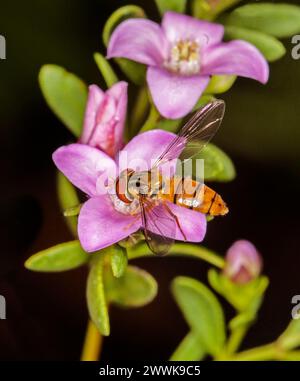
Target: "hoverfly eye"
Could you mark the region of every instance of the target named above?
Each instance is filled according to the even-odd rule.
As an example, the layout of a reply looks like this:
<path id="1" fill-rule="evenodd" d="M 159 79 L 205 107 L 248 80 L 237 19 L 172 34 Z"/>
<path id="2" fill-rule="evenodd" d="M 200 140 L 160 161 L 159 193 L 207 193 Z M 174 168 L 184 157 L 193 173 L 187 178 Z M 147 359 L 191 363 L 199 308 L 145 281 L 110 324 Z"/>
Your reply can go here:
<path id="1" fill-rule="evenodd" d="M 139 180 L 136 182 L 136 185 L 139 189 L 140 185 L 141 185 Z"/>

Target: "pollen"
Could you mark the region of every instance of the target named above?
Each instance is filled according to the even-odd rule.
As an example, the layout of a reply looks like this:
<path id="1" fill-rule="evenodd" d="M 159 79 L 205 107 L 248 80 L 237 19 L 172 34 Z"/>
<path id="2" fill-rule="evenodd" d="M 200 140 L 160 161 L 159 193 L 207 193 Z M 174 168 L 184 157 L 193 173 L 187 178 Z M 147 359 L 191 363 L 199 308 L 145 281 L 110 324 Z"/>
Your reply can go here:
<path id="1" fill-rule="evenodd" d="M 171 49 L 170 56 L 168 60 L 165 65 L 169 70 L 184 75 L 190 75 L 198 73 L 200 70 L 200 49 L 199 45 L 196 41 L 190 40 L 179 40 Z"/>

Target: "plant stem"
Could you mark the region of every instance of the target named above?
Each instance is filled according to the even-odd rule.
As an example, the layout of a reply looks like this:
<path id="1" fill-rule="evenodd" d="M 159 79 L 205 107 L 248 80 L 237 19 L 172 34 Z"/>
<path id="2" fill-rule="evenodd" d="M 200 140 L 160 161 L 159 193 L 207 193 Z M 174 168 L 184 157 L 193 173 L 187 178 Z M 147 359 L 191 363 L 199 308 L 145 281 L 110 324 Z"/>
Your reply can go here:
<path id="1" fill-rule="evenodd" d="M 102 345 L 102 337 L 98 330 L 94 324 L 90 319 L 88 323 L 84 342 L 81 357 L 81 361 L 98 361 L 99 359 L 101 349 Z"/>
<path id="2" fill-rule="evenodd" d="M 269 360 L 274 360 L 274 359 L 278 360 L 281 358 L 280 353 L 277 348 L 276 343 L 272 343 L 270 344 L 269 344 L 254 348 L 238 353 L 230 358 L 228 358 L 229 360 L 240 361 L 248 361 Z"/>
<path id="3" fill-rule="evenodd" d="M 139 132 L 141 133 L 142 132 L 148 131 L 154 128 L 159 120 L 160 119 L 160 115 L 154 105 L 151 105 L 150 111 L 147 119 L 142 127 Z"/>
<path id="4" fill-rule="evenodd" d="M 237 351 L 240 346 L 240 345 L 246 334 L 248 329 L 248 327 L 247 325 L 243 325 L 243 326 L 237 328 L 232 331 L 230 337 L 229 337 L 226 349 L 226 355 L 231 355 Z"/>
<path id="5" fill-rule="evenodd" d="M 149 108 L 149 105 L 147 89 L 144 85 L 143 87 L 140 88 L 133 107 L 131 120 L 130 121 L 130 134 L 132 138 L 135 134 L 136 134 L 144 119 L 148 108 Z"/>
<path id="6" fill-rule="evenodd" d="M 184 243 L 174 243 L 170 250 L 169 255 L 180 256 L 189 256 L 198 258 L 203 260 L 217 267 L 222 269 L 224 266 L 224 259 L 213 252 L 201 246 Z M 127 249 L 128 259 L 132 259 L 150 255 L 151 251 L 148 246 L 144 243 L 143 243 Z"/>

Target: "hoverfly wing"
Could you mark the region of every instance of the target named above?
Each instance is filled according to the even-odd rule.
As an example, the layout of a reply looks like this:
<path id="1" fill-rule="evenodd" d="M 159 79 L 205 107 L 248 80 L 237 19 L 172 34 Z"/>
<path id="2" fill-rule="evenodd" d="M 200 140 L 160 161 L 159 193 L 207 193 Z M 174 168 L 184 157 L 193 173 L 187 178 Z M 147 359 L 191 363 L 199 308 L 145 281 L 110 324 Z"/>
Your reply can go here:
<path id="1" fill-rule="evenodd" d="M 222 100 L 215 100 L 194 113 L 194 114 L 189 120 L 181 129 L 175 138 L 157 160 L 154 167 L 157 167 L 178 157 L 181 161 L 189 159 L 199 153 L 207 144 L 216 133 L 222 121 L 225 110 L 225 102 Z"/>
<path id="2" fill-rule="evenodd" d="M 164 206 L 163 202 L 158 203 L 158 204 L 151 199 L 142 195 L 140 198 L 140 203 L 142 222 L 144 233 L 145 238 L 148 245 L 151 251 L 155 254 L 162 255 L 167 254 L 174 241 L 172 237 L 176 228 L 176 221 L 174 217 L 169 213 L 168 214 L 168 209 Z"/>

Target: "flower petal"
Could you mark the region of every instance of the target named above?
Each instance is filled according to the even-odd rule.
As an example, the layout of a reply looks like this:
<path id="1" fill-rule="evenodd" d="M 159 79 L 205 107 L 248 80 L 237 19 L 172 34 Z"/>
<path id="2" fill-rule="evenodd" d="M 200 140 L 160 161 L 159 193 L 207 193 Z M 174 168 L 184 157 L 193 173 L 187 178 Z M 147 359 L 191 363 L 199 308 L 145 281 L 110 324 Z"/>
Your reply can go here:
<path id="1" fill-rule="evenodd" d="M 202 68 L 201 73 L 205 75 L 216 74 L 230 74 L 237 75 L 254 79 L 264 83 L 268 82 L 269 72 L 269 67 L 267 62 L 264 57 L 256 47 L 247 42 L 239 40 L 235 40 L 227 43 L 221 43 L 207 48 L 202 58 Z"/>
<path id="2" fill-rule="evenodd" d="M 117 153 L 122 147 L 124 144 L 124 131 L 126 118 L 127 106 L 127 102 L 128 98 L 127 94 L 128 82 L 121 81 L 111 87 L 107 92 L 108 95 L 113 96 L 117 103 L 116 110 L 115 119 L 116 123 L 114 127 L 114 136 L 113 157 L 115 157 Z"/>
<path id="3" fill-rule="evenodd" d="M 176 136 L 175 134 L 162 130 L 155 129 L 140 134 L 134 137 L 123 149 L 119 154 L 118 159 L 119 167 L 121 171 L 128 168 L 141 171 L 148 170 L 152 167 L 154 163 L 165 150 L 174 139 Z M 178 155 L 181 153 L 178 151 Z"/>
<path id="4" fill-rule="evenodd" d="M 123 146 L 123 133 L 125 125 L 127 102 L 127 90 L 128 84 L 124 80 L 113 85 L 109 90 L 104 93 L 102 91 L 98 86 L 92 84 L 89 88 L 89 94 L 86 111 L 83 132 L 79 142 L 101 149 L 112 157 L 115 157 L 116 153 Z"/>
<path id="5" fill-rule="evenodd" d="M 168 49 L 168 45 L 163 32 L 159 25 L 152 21 L 144 19 L 128 19 L 120 24 L 114 31 L 111 36 L 108 47 L 107 56 L 108 58 L 115 57 L 123 57 L 148 65 L 160 65 L 166 56 Z"/>
<path id="6" fill-rule="evenodd" d="M 169 11 L 165 13 L 162 22 L 162 26 L 165 33 L 169 42 L 175 43 L 179 40 L 184 40 L 189 39 L 194 40 L 198 40 L 200 44 L 208 45 L 218 43 L 223 39 L 224 29 L 223 25 L 200 20 L 193 17 Z"/>
<path id="7" fill-rule="evenodd" d="M 206 232 L 206 227 L 207 223 L 205 215 L 201 213 L 177 205 L 172 203 L 168 203 L 168 206 L 172 212 L 172 213 L 176 215 L 179 221 L 180 227 L 183 231 L 185 235 L 187 241 L 194 242 L 200 242 L 204 239 Z M 176 223 L 176 229 L 170 229 L 170 224 L 166 223 L 162 223 L 160 225 L 157 221 L 157 227 L 153 224 L 150 225 L 151 230 L 155 233 L 159 235 L 163 232 L 168 238 L 173 238 L 177 240 L 184 240 L 184 237 Z M 156 214 L 163 216 L 166 212 L 161 212 Z M 166 228 L 164 230 L 164 225 L 165 224 Z M 169 217 L 171 216 L 165 215 Z M 174 224 L 175 227 L 175 221 Z"/>
<path id="8" fill-rule="evenodd" d="M 84 120 L 83 131 L 80 139 L 80 143 L 88 144 L 94 128 L 95 124 L 96 117 L 97 111 L 103 100 L 105 96 L 104 92 L 96 85 L 89 86 L 89 91 Z"/>
<path id="9" fill-rule="evenodd" d="M 188 114 L 193 108 L 204 90 L 208 84 L 209 80 L 209 76 L 202 76 L 198 75 L 188 76 L 180 76 L 161 68 L 149 67 L 147 71 L 147 80 L 153 100 L 161 115 L 169 119 L 175 119 L 180 118 Z"/>
<path id="10" fill-rule="evenodd" d="M 116 172 L 116 166 L 114 161 L 107 155 L 103 152 L 95 148 L 86 145 L 78 144 L 72 144 L 60 147 L 54 152 L 52 157 L 55 164 L 62 173 L 77 187 L 87 194 L 92 196 L 97 194 L 96 188 L 97 180 L 101 174 L 103 178 L 104 173 L 111 175 Z"/>
<path id="11" fill-rule="evenodd" d="M 141 225 L 140 216 L 134 217 L 130 215 L 122 214 L 116 211 L 108 195 L 104 195 L 102 196 L 92 197 L 82 206 L 78 220 L 78 231 L 79 239 L 83 248 L 88 252 L 91 252 L 99 250 L 118 242 L 139 229 Z"/>

